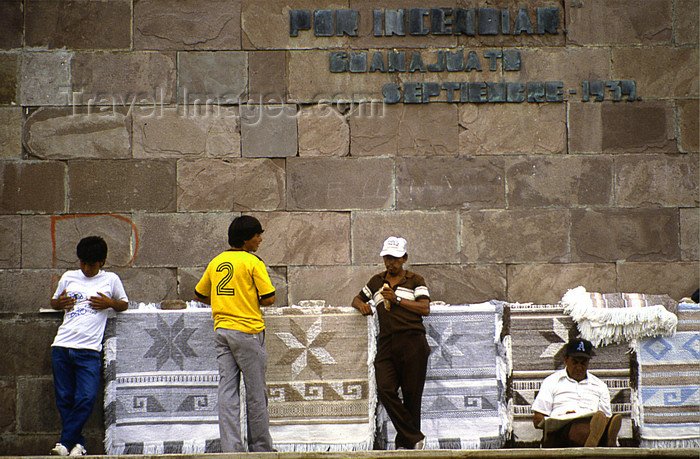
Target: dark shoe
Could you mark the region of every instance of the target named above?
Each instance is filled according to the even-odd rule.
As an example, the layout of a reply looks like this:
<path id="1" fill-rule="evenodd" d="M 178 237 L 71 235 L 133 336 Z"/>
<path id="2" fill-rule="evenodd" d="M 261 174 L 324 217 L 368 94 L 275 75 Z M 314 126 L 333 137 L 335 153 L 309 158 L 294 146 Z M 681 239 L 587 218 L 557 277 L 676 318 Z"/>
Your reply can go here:
<path id="1" fill-rule="evenodd" d="M 608 424 L 608 430 L 605 442 L 605 446 L 610 447 L 617 447 L 617 436 L 619 432 L 621 425 L 622 416 L 619 414 L 614 414 Z"/>
<path id="2" fill-rule="evenodd" d="M 605 428 L 608 422 L 608 418 L 600 410 L 593 415 L 593 416 L 590 422 L 589 427 L 589 435 L 584 445 L 586 447 L 597 447 L 605 431 Z"/>

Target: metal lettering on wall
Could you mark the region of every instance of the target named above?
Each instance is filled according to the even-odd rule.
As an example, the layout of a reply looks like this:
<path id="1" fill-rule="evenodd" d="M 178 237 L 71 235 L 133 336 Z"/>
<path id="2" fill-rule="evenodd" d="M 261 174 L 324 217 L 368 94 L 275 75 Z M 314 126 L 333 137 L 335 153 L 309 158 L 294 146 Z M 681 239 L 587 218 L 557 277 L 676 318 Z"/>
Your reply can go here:
<path id="1" fill-rule="evenodd" d="M 452 35 L 476 36 L 511 35 L 559 35 L 559 7 L 537 7 L 533 13 L 526 8 L 481 8 L 432 8 L 372 9 L 372 34 L 376 37 L 410 37 Z M 636 96 L 636 82 L 632 80 L 582 80 L 577 88 L 565 88 L 562 81 L 495 82 L 491 81 L 471 82 L 464 81 L 404 83 L 403 87 L 396 83 L 387 83 L 381 88 L 385 103 L 427 103 L 439 100 L 454 103 L 529 103 L 563 102 L 565 92 L 573 97 L 578 95 L 581 101 L 629 101 L 642 100 Z M 389 50 L 383 51 L 329 51 L 329 72 L 334 73 L 389 73 L 476 72 L 489 71 L 518 72 L 522 67 L 521 53 L 519 49 L 485 50 L 481 57 L 477 51 L 458 48 L 439 50 L 429 52 Z M 350 9 L 331 9 L 315 10 L 295 9 L 289 13 L 289 37 L 299 37 L 301 32 L 311 34 L 315 37 L 357 37 L 360 26 L 360 11 Z"/>

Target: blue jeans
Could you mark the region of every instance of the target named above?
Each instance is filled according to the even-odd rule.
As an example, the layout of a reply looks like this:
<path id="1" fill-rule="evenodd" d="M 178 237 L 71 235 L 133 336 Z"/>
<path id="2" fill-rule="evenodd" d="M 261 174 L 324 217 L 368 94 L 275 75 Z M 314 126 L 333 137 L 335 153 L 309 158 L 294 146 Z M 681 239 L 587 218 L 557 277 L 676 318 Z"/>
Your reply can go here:
<path id="1" fill-rule="evenodd" d="M 52 351 L 52 360 L 54 379 L 55 396 L 62 423 L 61 443 L 70 450 L 77 444 L 85 445 L 85 440 L 82 434 L 82 430 L 93 410 L 99 389 L 101 372 L 101 360 L 99 352 L 87 349 L 76 349 L 53 346 Z"/>

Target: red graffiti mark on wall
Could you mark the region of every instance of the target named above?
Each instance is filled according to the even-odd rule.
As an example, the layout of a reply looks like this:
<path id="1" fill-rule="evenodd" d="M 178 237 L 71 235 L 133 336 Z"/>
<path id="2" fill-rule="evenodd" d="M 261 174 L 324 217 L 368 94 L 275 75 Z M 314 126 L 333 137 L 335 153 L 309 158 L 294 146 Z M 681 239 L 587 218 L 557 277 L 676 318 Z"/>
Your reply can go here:
<path id="1" fill-rule="evenodd" d="M 126 265 L 130 265 L 133 262 L 138 251 L 139 243 L 138 229 L 132 221 L 126 217 L 115 214 L 70 214 L 72 215 L 51 216 L 51 226 L 50 230 L 51 234 L 52 250 L 52 267 L 56 268 L 56 225 L 57 221 L 71 219 L 100 216 L 112 217 L 123 221 L 129 224 L 133 228 L 135 242 L 134 243 L 133 255 Z"/>

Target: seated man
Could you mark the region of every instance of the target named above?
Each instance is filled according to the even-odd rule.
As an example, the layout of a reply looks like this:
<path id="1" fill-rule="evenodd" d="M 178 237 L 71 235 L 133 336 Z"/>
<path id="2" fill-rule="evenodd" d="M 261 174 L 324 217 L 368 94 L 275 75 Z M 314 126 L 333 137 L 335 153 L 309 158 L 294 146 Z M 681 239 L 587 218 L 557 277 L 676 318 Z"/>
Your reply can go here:
<path id="1" fill-rule="evenodd" d="M 601 446 L 615 446 L 621 423 L 621 415 L 612 416 L 609 391 L 605 383 L 595 376 L 587 372 L 590 359 L 593 355 L 592 345 L 588 340 L 572 339 L 566 346 L 565 368 L 557 371 L 544 379 L 532 407 L 534 414 L 533 422 L 536 428 L 544 429 L 543 446 L 556 448 L 576 446 L 594 447 Z"/>

